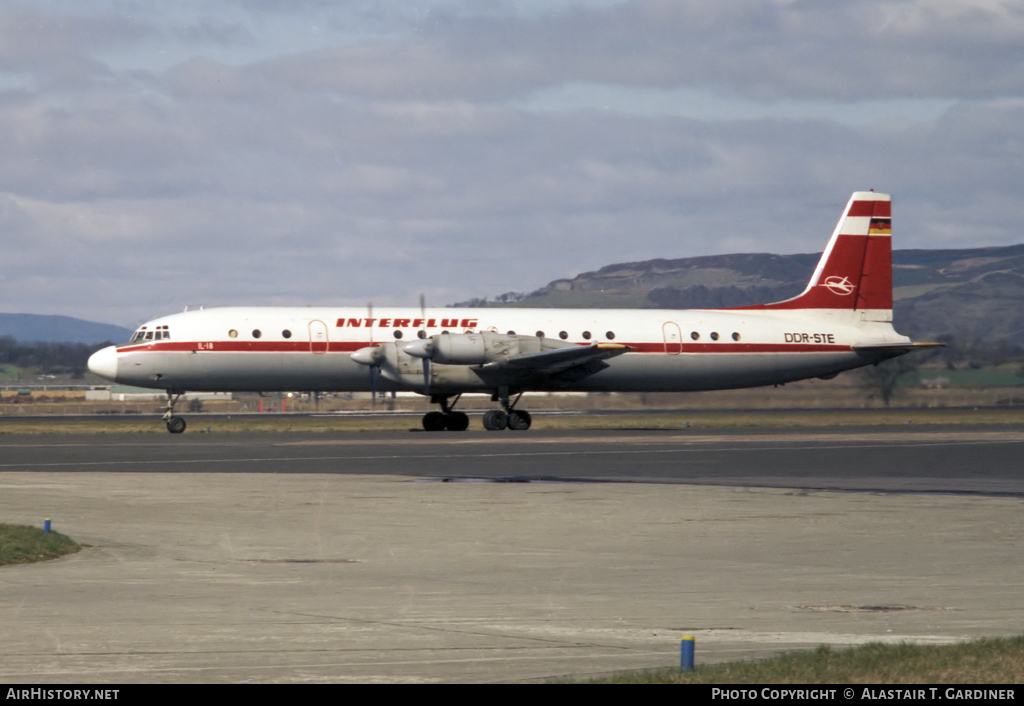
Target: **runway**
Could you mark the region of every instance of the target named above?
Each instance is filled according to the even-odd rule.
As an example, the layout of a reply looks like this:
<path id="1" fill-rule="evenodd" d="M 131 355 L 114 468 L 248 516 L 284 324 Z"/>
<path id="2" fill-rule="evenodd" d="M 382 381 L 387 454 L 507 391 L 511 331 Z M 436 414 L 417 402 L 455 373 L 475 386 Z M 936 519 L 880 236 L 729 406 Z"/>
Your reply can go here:
<path id="1" fill-rule="evenodd" d="M 892 492 L 938 492 L 1024 495 L 1024 474 L 1021 470 L 1024 431 L 1016 427 L 868 427 L 836 429 L 758 429 L 698 431 L 647 431 L 403 433 L 298 434 L 0 435 L 0 471 L 86 471 L 164 473 L 183 472 L 391 475 L 454 480 L 480 479 L 514 481 L 538 480 L 670 483 Z"/>
<path id="2" fill-rule="evenodd" d="M 1016 463 L 1024 436 L 1011 428 L 777 430 L 494 434 L 34 435 L 0 437 L 0 521 L 40 525 L 43 518 L 88 547 L 78 554 L 39 564 L 0 567 L 0 683 L 513 682 L 678 664 L 679 634 L 697 635 L 697 664 L 758 657 L 789 650 L 880 641 L 934 644 L 1024 632 L 1019 603 L 1024 533 L 1019 517 L 1023 490 Z M 435 482 L 447 479 L 539 482 Z"/>

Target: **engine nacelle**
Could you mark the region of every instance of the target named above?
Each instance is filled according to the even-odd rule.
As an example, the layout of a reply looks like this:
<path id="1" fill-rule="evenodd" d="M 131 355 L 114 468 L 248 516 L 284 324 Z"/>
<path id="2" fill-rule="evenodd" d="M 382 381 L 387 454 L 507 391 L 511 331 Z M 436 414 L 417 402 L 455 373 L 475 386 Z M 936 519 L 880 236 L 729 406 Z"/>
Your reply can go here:
<path id="1" fill-rule="evenodd" d="M 430 342 L 433 349 L 430 359 L 434 362 L 443 364 L 462 365 L 479 365 L 504 359 L 521 353 L 520 339 L 529 338 L 491 332 L 479 332 L 481 333 L 441 334 L 432 336 Z"/>

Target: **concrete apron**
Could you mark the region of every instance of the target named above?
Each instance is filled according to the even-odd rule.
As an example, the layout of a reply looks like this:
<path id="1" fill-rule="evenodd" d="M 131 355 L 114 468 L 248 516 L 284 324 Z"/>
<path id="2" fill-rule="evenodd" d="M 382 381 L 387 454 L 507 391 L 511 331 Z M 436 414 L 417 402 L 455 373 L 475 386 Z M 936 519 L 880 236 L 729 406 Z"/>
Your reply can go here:
<path id="1" fill-rule="evenodd" d="M 1024 632 L 1018 589 L 1024 582 L 1022 500 L 1004 497 L 817 492 L 679 485 L 437 483 L 394 477 L 336 475 L 75 473 L 0 473 L 0 521 L 38 525 L 52 517 L 54 529 L 92 546 L 75 555 L 42 564 L 0 567 L 0 679 L 3 683 L 516 681 L 678 665 L 680 635 L 696 635 L 696 664 L 755 658 L 793 649 L 904 641 L 935 644 Z"/>

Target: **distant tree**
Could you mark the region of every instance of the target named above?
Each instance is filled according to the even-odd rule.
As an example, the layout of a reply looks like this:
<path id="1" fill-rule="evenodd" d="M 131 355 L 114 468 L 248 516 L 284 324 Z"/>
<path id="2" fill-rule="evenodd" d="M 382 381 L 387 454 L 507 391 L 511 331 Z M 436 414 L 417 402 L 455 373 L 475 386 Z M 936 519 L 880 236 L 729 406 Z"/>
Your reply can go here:
<path id="1" fill-rule="evenodd" d="M 886 407 L 890 406 L 891 401 L 898 391 L 899 381 L 906 375 L 917 371 L 919 364 L 918 359 L 912 353 L 859 369 L 857 373 L 861 388 L 869 392 L 871 397 L 876 396 L 881 399 Z"/>
<path id="2" fill-rule="evenodd" d="M 20 343 L 10 336 L 1 336 L 0 341 L 0 364 L 7 364 L 22 368 L 30 368 L 46 374 L 61 374 L 73 371 L 80 371 L 84 374 L 89 356 L 97 349 L 111 344 L 107 343 L 98 346 L 76 343 L 43 342 L 31 343 Z"/>

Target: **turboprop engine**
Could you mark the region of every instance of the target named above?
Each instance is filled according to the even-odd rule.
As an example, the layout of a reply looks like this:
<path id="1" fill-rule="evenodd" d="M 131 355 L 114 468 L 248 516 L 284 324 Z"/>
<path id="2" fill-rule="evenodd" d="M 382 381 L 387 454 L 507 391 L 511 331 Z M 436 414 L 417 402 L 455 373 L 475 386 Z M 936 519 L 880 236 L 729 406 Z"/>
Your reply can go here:
<path id="1" fill-rule="evenodd" d="M 404 344 L 401 348 L 409 355 L 423 359 L 428 359 L 435 363 L 450 365 L 479 365 L 495 362 L 525 353 L 538 352 L 542 349 L 541 338 L 489 332 L 480 333 L 442 334 Z"/>
<path id="2" fill-rule="evenodd" d="M 383 378 L 417 391 L 434 393 L 440 391 L 456 392 L 489 389 L 500 383 L 494 376 L 504 374 L 496 370 L 489 371 L 482 366 L 492 367 L 519 356 L 575 346 L 568 342 L 544 338 L 492 332 L 439 334 L 409 342 L 394 341 L 360 349 L 349 355 L 357 363 L 378 369 Z"/>

